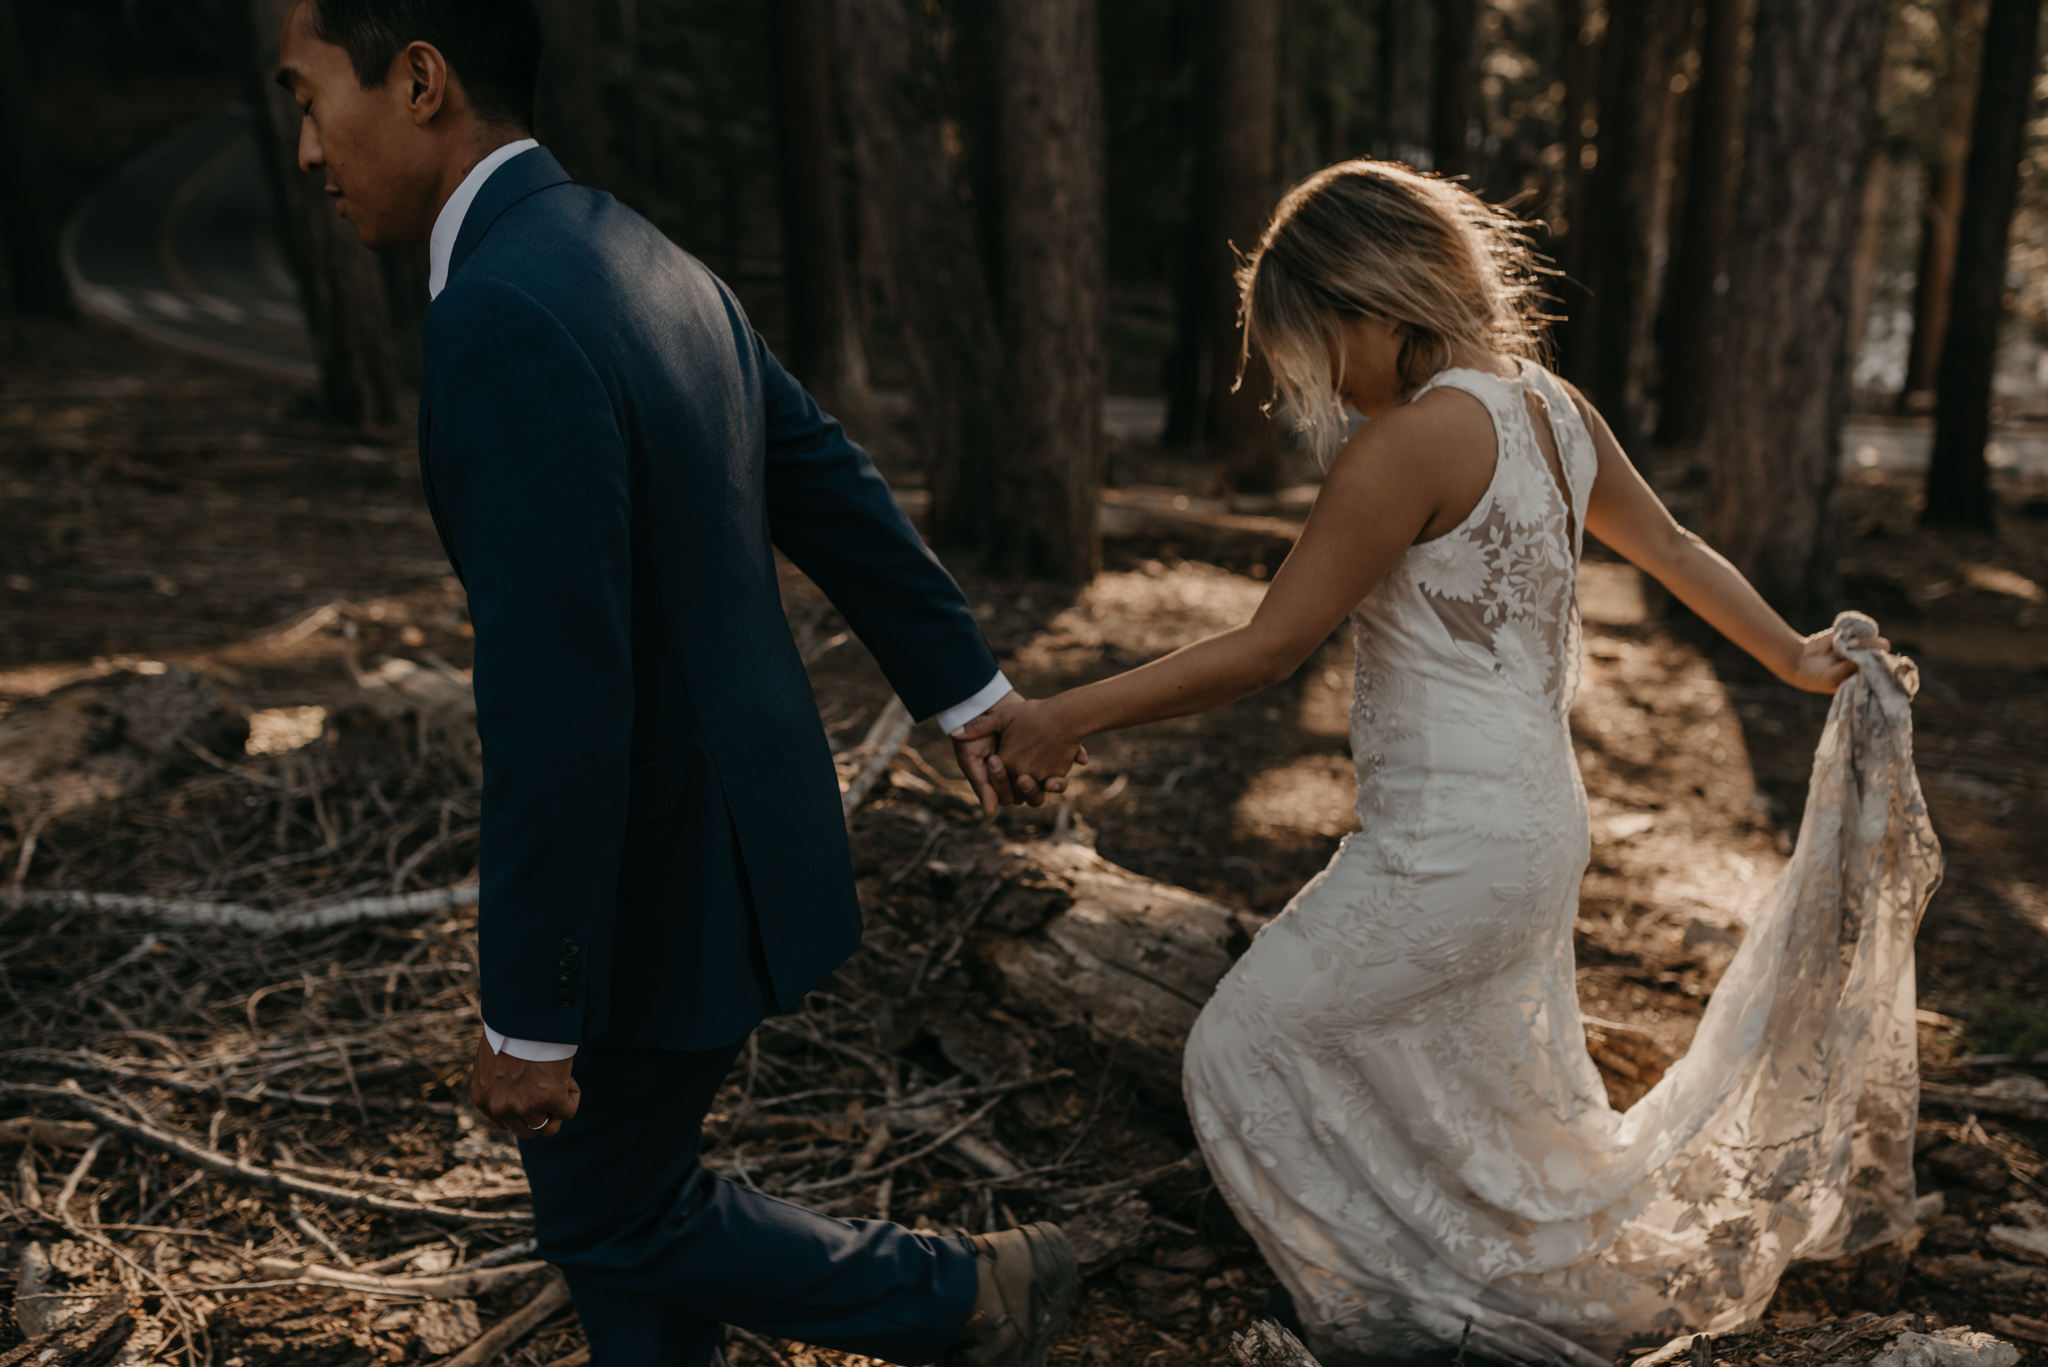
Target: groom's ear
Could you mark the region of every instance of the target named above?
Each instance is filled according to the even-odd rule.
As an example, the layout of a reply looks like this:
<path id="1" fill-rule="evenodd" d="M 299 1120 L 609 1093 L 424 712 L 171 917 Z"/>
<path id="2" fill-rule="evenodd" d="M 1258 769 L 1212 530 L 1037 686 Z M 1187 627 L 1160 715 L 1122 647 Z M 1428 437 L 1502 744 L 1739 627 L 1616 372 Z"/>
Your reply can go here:
<path id="1" fill-rule="evenodd" d="M 438 48 L 424 41 L 415 41 L 408 44 L 394 57 L 388 80 L 390 85 L 405 92 L 408 110 L 415 126 L 427 125 L 450 103 L 451 85 L 456 81 L 446 60 Z"/>

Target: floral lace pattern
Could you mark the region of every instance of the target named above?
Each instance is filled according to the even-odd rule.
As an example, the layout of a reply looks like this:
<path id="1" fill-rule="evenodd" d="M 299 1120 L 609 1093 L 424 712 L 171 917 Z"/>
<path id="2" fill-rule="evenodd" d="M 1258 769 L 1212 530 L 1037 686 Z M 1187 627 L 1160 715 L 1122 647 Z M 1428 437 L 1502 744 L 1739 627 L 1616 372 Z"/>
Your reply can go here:
<path id="1" fill-rule="evenodd" d="M 1836 699 L 1818 752 L 1799 844 L 1710 1002 L 1690 1053 L 1627 1113 L 1613 1112 L 1585 1048 L 1569 938 L 1589 848 L 1584 798 L 1566 724 L 1579 649 L 1575 583 L 1581 521 L 1594 470 L 1590 436 L 1555 378 L 1530 365 L 1518 383 L 1462 371 L 1439 377 L 1488 403 L 1500 440 L 1494 483 L 1459 530 L 1414 549 L 1358 608 L 1353 730 L 1362 829 L 1256 940 L 1205 1008 L 1187 1046 L 1186 1097 L 1212 1175 L 1291 1293 L 1324 1363 L 1408 1355 L 1456 1343 L 1470 1321 L 1472 1350 L 1506 1360 L 1597 1365 L 1626 1343 L 1696 1328 L 1723 1332 L 1759 1314 L 1791 1259 L 1840 1256 L 1909 1229 L 1917 1092 L 1912 939 L 1941 862 L 1911 761 L 1911 663 L 1867 653 Z M 1523 390 L 1546 400 L 1564 476 L 1561 488 L 1535 442 Z M 1838 634 L 1875 629 L 1846 614 Z"/>

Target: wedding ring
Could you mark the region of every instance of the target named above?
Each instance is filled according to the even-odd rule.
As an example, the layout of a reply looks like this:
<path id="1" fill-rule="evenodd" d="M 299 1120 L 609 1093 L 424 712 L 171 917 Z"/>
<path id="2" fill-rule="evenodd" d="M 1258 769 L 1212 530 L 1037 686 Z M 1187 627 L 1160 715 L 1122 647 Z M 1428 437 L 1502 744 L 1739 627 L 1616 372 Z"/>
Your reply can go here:
<path id="1" fill-rule="evenodd" d="M 545 1128 L 552 1120 L 553 1116 L 546 1116 L 540 1124 L 530 1127 L 531 1131 L 537 1132 Z"/>

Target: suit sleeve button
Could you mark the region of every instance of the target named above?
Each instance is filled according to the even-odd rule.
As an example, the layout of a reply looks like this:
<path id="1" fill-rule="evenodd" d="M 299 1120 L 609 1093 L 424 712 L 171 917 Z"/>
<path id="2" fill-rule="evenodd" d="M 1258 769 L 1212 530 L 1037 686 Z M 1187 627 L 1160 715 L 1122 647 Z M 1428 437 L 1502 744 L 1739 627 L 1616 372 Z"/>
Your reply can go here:
<path id="1" fill-rule="evenodd" d="M 557 992 L 554 996 L 553 1001 L 556 1006 L 565 1008 L 574 1005 L 575 995 L 573 991 L 565 989 Z"/>
<path id="2" fill-rule="evenodd" d="M 580 944 L 574 937 L 564 937 L 560 945 L 560 953 L 566 957 L 572 957 L 580 953 Z"/>

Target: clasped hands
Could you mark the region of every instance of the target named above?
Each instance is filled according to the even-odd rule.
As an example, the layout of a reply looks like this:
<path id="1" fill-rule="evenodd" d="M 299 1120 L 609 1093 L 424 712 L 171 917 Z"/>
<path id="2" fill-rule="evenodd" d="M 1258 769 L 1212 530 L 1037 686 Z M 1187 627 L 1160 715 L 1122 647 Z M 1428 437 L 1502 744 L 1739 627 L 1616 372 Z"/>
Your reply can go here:
<path id="1" fill-rule="evenodd" d="M 1042 806 L 1047 796 L 1065 792 L 1071 768 L 1090 762 L 1083 740 L 1064 719 L 1057 698 L 1032 701 L 1013 691 L 977 718 L 952 732 L 956 761 L 980 799 L 985 816 L 993 816 L 1001 804 Z"/>

